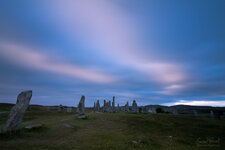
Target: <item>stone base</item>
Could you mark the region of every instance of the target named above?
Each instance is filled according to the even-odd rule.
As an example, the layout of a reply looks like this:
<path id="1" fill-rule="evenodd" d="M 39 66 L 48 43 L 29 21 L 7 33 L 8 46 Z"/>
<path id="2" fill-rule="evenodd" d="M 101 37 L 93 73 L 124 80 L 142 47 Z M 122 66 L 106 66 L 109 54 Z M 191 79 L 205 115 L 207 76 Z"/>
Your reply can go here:
<path id="1" fill-rule="evenodd" d="M 88 117 L 84 114 L 82 115 L 78 115 L 78 119 L 86 119 Z"/>
<path id="2" fill-rule="evenodd" d="M 32 125 L 29 125 L 25 126 L 25 129 L 30 129 L 39 128 L 44 126 L 44 124 L 36 124 Z"/>

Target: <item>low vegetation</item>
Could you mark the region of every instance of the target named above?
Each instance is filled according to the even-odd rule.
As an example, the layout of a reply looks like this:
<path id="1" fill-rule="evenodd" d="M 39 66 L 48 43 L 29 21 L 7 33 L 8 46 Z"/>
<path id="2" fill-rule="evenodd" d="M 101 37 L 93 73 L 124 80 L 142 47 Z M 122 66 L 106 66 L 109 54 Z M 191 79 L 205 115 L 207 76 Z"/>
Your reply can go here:
<path id="1" fill-rule="evenodd" d="M 196 116 L 184 115 L 158 114 L 135 114 L 115 113 L 93 114 L 90 109 L 87 112 L 88 118 L 83 120 L 77 119 L 77 115 L 75 112 L 71 113 L 67 113 L 65 112 L 59 113 L 55 110 L 50 112 L 45 112 L 46 109 L 40 106 L 33 106 L 33 108 L 25 114 L 21 130 L 14 132 L 0 135 L 0 149 L 3 150 L 81 150 L 152 150 L 182 150 L 220 150 L 225 149 L 225 123 L 224 119 L 218 120 L 205 115 Z M 0 114 L 0 127 L 2 127 L 7 118 L 8 113 Z M 42 126 L 32 129 L 25 129 L 24 127 L 28 125 L 34 125 L 36 124 L 43 124 Z M 6 109 L 0 111 L 7 111 Z"/>

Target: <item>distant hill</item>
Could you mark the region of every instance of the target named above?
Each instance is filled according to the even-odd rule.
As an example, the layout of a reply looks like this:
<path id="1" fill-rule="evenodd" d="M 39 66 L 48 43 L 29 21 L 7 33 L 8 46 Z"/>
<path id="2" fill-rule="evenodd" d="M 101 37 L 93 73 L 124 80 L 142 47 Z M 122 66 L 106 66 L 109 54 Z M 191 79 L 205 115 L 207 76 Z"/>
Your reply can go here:
<path id="1" fill-rule="evenodd" d="M 225 112 L 225 107 L 220 107 L 204 106 L 198 106 L 182 105 L 167 106 L 157 105 L 147 105 L 144 107 L 148 107 L 161 108 L 164 110 L 169 110 L 174 108 L 177 109 L 178 112 L 182 114 L 182 113 L 185 114 L 193 113 L 193 111 L 197 111 L 199 113 L 210 113 L 211 109 L 213 111 L 218 111 Z"/>

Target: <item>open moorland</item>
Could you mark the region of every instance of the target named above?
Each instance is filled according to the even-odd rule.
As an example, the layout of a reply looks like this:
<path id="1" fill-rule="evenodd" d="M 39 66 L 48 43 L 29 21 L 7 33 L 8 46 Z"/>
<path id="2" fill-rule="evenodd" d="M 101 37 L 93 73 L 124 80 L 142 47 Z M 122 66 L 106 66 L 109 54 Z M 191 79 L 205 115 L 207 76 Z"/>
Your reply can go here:
<path id="1" fill-rule="evenodd" d="M 225 121 L 223 117 L 220 121 L 207 115 L 201 115 L 197 116 L 180 114 L 182 115 L 163 114 L 142 114 L 110 113 L 101 113 L 97 114 L 92 112 L 92 109 L 86 109 L 85 111 L 88 116 L 86 119 L 77 119 L 78 114 L 76 113 L 74 107 L 72 113 L 62 112 L 57 112 L 57 107 L 52 107 L 50 112 L 45 111 L 47 107 L 31 105 L 25 115 L 23 121 L 21 130 L 14 132 L 0 135 L 0 149 L 3 150 L 151 150 L 220 150 L 225 149 Z M 0 127 L 2 127 L 7 119 L 7 117 L 12 105 L 8 104 L 0 104 Z M 38 125 L 40 126 L 29 129 L 24 127 L 32 125 Z"/>

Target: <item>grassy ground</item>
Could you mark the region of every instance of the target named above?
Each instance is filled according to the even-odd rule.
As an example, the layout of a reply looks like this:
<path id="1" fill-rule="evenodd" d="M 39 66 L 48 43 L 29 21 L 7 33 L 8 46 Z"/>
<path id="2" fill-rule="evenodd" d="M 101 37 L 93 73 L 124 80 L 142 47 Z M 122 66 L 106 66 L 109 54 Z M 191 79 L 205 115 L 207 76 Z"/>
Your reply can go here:
<path id="1" fill-rule="evenodd" d="M 68 113 L 64 112 L 60 113 L 56 112 L 44 112 L 45 109 L 39 110 L 37 109 L 33 111 L 28 111 L 25 115 L 22 126 L 37 124 L 45 124 L 41 127 L 30 130 L 22 128 L 21 130 L 14 133 L 4 135 L 0 135 L 0 150 L 63 150 L 87 150 L 91 149 L 96 150 L 147 150 L 166 150 L 164 149 L 173 150 L 211 150 L 209 149 L 218 150 L 225 149 L 225 120 L 218 120 L 205 116 L 198 116 L 198 117 L 186 115 L 179 115 L 175 116 L 168 114 L 125 114 L 121 113 L 109 114 L 108 113 L 102 114 L 95 114 L 88 110 L 88 118 L 84 120 L 79 120 L 76 113 Z M 0 114 L 0 127 L 2 127 L 7 118 L 7 114 Z M 71 128 L 65 127 L 65 123 L 71 125 Z"/>

